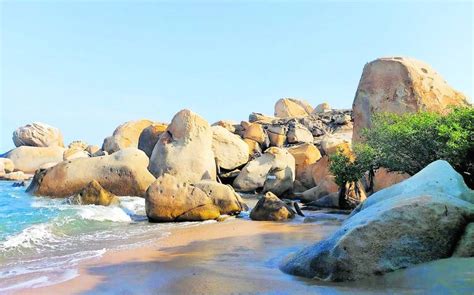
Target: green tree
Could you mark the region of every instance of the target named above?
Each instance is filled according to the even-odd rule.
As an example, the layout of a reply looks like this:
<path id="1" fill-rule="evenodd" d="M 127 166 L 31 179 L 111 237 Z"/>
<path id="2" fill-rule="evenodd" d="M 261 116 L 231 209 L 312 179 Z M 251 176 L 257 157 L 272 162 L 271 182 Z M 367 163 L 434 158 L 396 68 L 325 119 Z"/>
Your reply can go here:
<path id="1" fill-rule="evenodd" d="M 354 154 L 349 154 L 340 148 L 337 152 L 330 156 L 330 163 L 329 168 L 331 172 L 335 177 L 335 181 L 339 188 L 339 208 L 345 209 L 350 207 L 346 197 L 346 185 L 353 182 L 357 194 L 360 192 L 359 184 L 359 180 L 364 176 L 365 172 L 373 170 L 375 164 L 374 160 L 376 159 L 375 150 L 368 146 L 365 145 L 361 146 L 356 146 L 354 150 Z"/>

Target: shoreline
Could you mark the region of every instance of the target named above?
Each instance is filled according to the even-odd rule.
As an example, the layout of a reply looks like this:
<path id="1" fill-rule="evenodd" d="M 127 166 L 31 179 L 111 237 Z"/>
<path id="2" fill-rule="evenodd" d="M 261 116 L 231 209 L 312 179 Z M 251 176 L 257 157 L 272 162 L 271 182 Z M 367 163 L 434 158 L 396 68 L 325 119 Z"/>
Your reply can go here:
<path id="1" fill-rule="evenodd" d="M 212 253 L 203 253 L 193 248 L 195 244 L 206 243 L 226 244 L 228 239 L 257 240 L 267 235 L 281 235 L 298 232 L 302 228 L 306 228 L 303 232 L 310 232 L 309 228 L 316 224 L 292 223 L 258 222 L 237 218 L 231 218 L 222 222 L 206 223 L 191 227 L 171 229 L 168 235 L 157 239 L 154 245 L 150 244 L 129 249 L 109 250 L 102 256 L 81 262 L 78 266 L 78 275 L 70 280 L 42 287 L 14 290 L 13 294 L 76 294 L 86 292 L 93 292 L 108 279 L 92 270 L 99 268 L 117 267 L 123 271 L 129 269 L 127 263 L 144 264 L 156 262 L 165 263 L 176 258 L 188 256 L 188 258 L 212 255 Z M 329 225 L 325 231 L 314 231 L 313 236 L 319 236 L 323 238 L 339 227 L 339 225 Z M 189 247 L 188 251 L 175 251 Z M 299 241 L 298 248 L 304 245 Z M 309 245 L 312 242 L 304 238 Z M 189 265 L 190 271 L 195 265 Z M 293 277 L 282 273 L 283 276 Z"/>
<path id="2" fill-rule="evenodd" d="M 153 293 L 166 294 L 333 294 L 377 294 L 392 293 L 415 294 L 436 294 L 440 289 L 458 294 L 469 294 L 474 288 L 474 258 L 455 258 L 443 259 L 359 281 L 338 283 L 317 281 L 293 276 L 283 273 L 277 266 L 289 254 L 325 238 L 339 227 L 339 223 L 304 223 L 300 220 L 286 223 L 260 222 L 233 218 L 222 222 L 207 223 L 192 227 L 172 229 L 169 235 L 158 239 L 155 245 L 142 246 L 132 249 L 107 251 L 102 257 L 82 262 L 78 267 L 79 275 L 71 280 L 49 286 L 19 290 L 12 292 L 16 294 L 147 294 Z"/>

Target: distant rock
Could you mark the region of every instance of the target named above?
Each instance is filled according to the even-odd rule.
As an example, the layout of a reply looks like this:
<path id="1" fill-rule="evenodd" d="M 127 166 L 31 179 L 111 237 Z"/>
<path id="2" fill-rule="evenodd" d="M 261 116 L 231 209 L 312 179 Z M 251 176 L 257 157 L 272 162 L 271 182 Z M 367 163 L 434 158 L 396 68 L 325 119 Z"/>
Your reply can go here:
<path id="1" fill-rule="evenodd" d="M 287 140 L 288 142 L 293 144 L 300 143 L 313 143 L 314 139 L 312 133 L 303 125 L 298 123 L 294 123 L 289 125 L 289 130 L 287 134 Z"/>
<path id="2" fill-rule="evenodd" d="M 354 127 L 353 142 L 360 142 L 362 129 L 371 127 L 372 117 L 373 113 L 387 112 L 399 114 L 410 112 L 425 111 L 446 112 L 449 105 L 467 105 L 467 100 L 464 95 L 450 87 L 442 77 L 433 69 L 427 64 L 414 59 L 403 57 L 389 57 L 377 59 L 365 65 L 358 87 L 353 104 Z"/>
<path id="3" fill-rule="evenodd" d="M 55 197 L 67 197 L 78 193 L 93 180 L 96 180 L 103 188 L 112 193 L 119 196 L 144 196 L 145 192 L 148 187 L 155 179 L 147 169 L 149 161 L 147 156 L 141 151 L 135 148 L 127 148 L 108 156 L 85 158 L 80 158 L 70 161 L 64 161 L 48 169 L 38 171 L 27 191 L 35 195 Z"/>
<path id="4" fill-rule="evenodd" d="M 220 211 L 211 198 L 201 189 L 193 185 L 181 182 L 175 177 L 168 174 L 164 174 L 151 184 L 146 193 L 145 202 L 146 213 L 150 222 L 156 222 L 189 221 L 200 221 L 204 220 L 215 219 L 220 216 Z"/>
<path id="5" fill-rule="evenodd" d="M 243 138 L 246 139 L 250 139 L 255 141 L 262 145 L 263 144 L 265 143 L 266 139 L 266 134 L 264 130 L 262 125 L 258 123 L 251 123 L 245 127 L 244 128 L 244 133 Z"/>
<path id="6" fill-rule="evenodd" d="M 284 125 L 269 125 L 267 130 L 266 131 L 269 139 L 270 145 L 270 146 L 281 147 L 286 143 L 287 137 L 288 127 Z"/>
<path id="7" fill-rule="evenodd" d="M 54 162 L 61 162 L 63 159 L 64 148 L 56 146 L 46 147 L 21 146 L 8 152 L 5 157 L 9 159 L 13 162 L 16 171 L 22 171 L 26 173 L 33 173 L 43 165 L 47 163 Z"/>
<path id="8" fill-rule="evenodd" d="M 320 182 L 314 187 L 305 191 L 301 194 L 300 198 L 302 202 L 316 202 L 312 205 L 323 207 L 339 207 L 338 194 L 339 188 L 335 182 L 331 179 L 325 179 Z M 320 201 L 320 199 L 329 195 L 334 194 L 332 196 Z M 334 197 L 335 193 L 335 199 Z"/>
<path id="9" fill-rule="evenodd" d="M 1 177 L 3 180 L 18 181 L 22 181 L 31 179 L 33 176 L 32 174 L 28 174 L 21 171 L 15 171 L 17 172 L 3 173 L 5 174 Z"/>
<path id="10" fill-rule="evenodd" d="M 310 143 L 304 143 L 306 144 L 296 145 L 287 149 L 292 154 L 295 159 L 296 169 L 296 180 L 300 181 L 305 187 L 309 188 L 315 185 L 314 181 L 312 177 L 312 165 L 318 161 L 321 157 L 320 151 L 317 147 Z"/>
<path id="11" fill-rule="evenodd" d="M 151 157 L 154 148 L 159 139 L 159 138 L 166 130 L 168 125 L 163 123 L 155 123 L 145 128 L 141 133 L 139 137 L 138 146 L 139 149 L 145 152 L 145 154 L 149 157 Z"/>
<path id="12" fill-rule="evenodd" d="M 238 191 L 253 191 L 262 187 L 264 192 L 270 191 L 278 195 L 281 195 L 292 190 L 294 179 L 295 181 L 295 159 L 287 150 L 274 147 L 267 149 L 263 155 L 247 163 L 234 181 L 233 186 Z"/>
<path id="13" fill-rule="evenodd" d="M 0 158 L 0 163 L 3 167 L 5 172 L 8 173 L 13 172 L 15 169 L 14 163 L 11 159 L 5 158 Z"/>
<path id="14" fill-rule="evenodd" d="M 90 157 L 89 153 L 85 150 L 76 148 L 72 147 L 74 148 L 70 148 L 63 152 L 63 160 L 67 161 L 79 158 L 86 158 Z"/>
<path id="15" fill-rule="evenodd" d="M 102 147 L 102 149 L 110 154 L 129 147 L 138 148 L 139 138 L 143 130 L 154 123 L 150 120 L 142 119 L 143 120 L 130 121 L 123 124 L 117 127 L 114 132 L 112 136 L 105 138 Z"/>
<path id="16" fill-rule="evenodd" d="M 268 191 L 257 203 L 250 213 L 250 217 L 252 220 L 263 221 L 282 221 L 294 218 L 295 214 L 294 210 L 288 205 L 272 193 Z"/>
<path id="17" fill-rule="evenodd" d="M 95 154 L 97 152 L 102 149 L 99 146 L 95 145 L 88 145 L 86 149 L 87 152 L 91 155 Z"/>
<path id="18" fill-rule="evenodd" d="M 213 126 L 211 127 L 213 135 L 212 147 L 217 163 L 218 167 L 228 170 L 232 170 L 241 166 L 247 163 L 249 159 L 249 147 L 246 142 L 242 140 L 239 136 L 232 133 L 223 127 L 219 126 Z"/>
<path id="19" fill-rule="evenodd" d="M 249 122 L 253 123 L 254 122 L 262 123 L 271 124 L 274 119 L 277 119 L 274 117 L 268 116 L 260 113 L 256 113 L 254 112 L 249 115 Z"/>
<path id="20" fill-rule="evenodd" d="M 327 112 L 332 110 L 331 109 L 331 108 L 329 104 L 325 102 L 323 103 L 322 103 L 316 106 L 316 107 L 313 111 L 314 114 Z"/>
<path id="21" fill-rule="evenodd" d="M 204 179 L 216 180 L 216 168 L 215 157 L 212 148 L 213 135 L 212 130 L 207 121 L 195 113 L 189 110 L 181 110 L 173 118 L 165 133 L 162 134 L 154 148 L 150 161 L 149 170 L 157 177 L 164 175 L 166 173 L 177 177 L 179 182 L 183 182 L 194 183 Z"/>
<path id="22" fill-rule="evenodd" d="M 276 117 L 282 118 L 295 117 L 301 117 L 310 115 L 313 109 L 306 101 L 290 98 L 283 98 L 278 100 L 275 105 L 275 109 L 274 113 Z"/>
<path id="23" fill-rule="evenodd" d="M 236 132 L 237 126 L 241 126 L 238 123 L 230 120 L 221 120 L 216 122 L 211 126 L 220 126 L 235 134 Z"/>
<path id="24" fill-rule="evenodd" d="M 99 205 L 104 206 L 117 205 L 121 204 L 119 198 L 113 194 L 107 191 L 95 180 L 93 180 L 76 195 L 69 200 L 74 204 L 85 205 Z"/>
<path id="25" fill-rule="evenodd" d="M 33 122 L 35 123 L 28 124 L 22 127 L 20 127 L 13 132 L 13 141 L 16 147 L 24 146 L 41 147 L 64 147 L 63 137 L 59 129 L 51 126 L 44 123 L 38 122 Z"/>
<path id="26" fill-rule="evenodd" d="M 467 187 L 462 178 L 447 162 L 439 160 L 430 164 L 411 178 L 376 193 L 362 203 L 333 235 L 292 255 L 282 263 L 281 269 L 288 273 L 328 281 L 338 281 L 357 280 L 376 275 L 451 256 L 460 239 L 468 223 L 474 216 L 473 191 Z"/>
<path id="27" fill-rule="evenodd" d="M 85 142 L 80 140 L 76 140 L 76 141 L 71 142 L 68 146 L 69 149 L 84 150 L 86 150 L 87 149 L 89 145 Z"/>

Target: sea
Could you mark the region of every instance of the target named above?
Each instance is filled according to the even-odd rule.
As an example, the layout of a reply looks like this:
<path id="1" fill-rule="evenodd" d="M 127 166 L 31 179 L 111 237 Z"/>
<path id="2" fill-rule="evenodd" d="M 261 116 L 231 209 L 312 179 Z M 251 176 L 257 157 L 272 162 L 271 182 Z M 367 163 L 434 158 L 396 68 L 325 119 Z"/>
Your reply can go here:
<path id="1" fill-rule="evenodd" d="M 130 248 L 156 243 L 159 239 L 169 235 L 171 228 L 195 226 L 202 223 L 195 222 L 173 223 L 149 223 L 146 216 L 144 199 L 139 197 L 120 197 L 121 206 L 111 207 L 88 205 L 70 205 L 66 199 L 55 199 L 43 197 L 35 197 L 25 192 L 26 187 L 13 187 L 14 182 L 6 181 L 0 181 L 0 294 L 8 293 L 17 289 L 43 287 L 72 279 L 78 275 L 77 265 L 85 260 L 100 258 L 106 251 Z"/>

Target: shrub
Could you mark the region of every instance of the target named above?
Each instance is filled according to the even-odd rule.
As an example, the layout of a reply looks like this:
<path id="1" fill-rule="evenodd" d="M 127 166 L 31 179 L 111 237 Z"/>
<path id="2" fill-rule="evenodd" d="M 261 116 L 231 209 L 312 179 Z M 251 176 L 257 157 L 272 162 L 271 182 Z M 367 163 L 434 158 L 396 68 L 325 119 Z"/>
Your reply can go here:
<path id="1" fill-rule="evenodd" d="M 372 124 L 372 128 L 364 130 L 363 135 L 364 146 L 374 150 L 374 167 L 385 167 L 393 171 L 402 171 L 412 175 L 416 173 L 435 160 L 443 159 L 449 162 L 456 170 L 462 174 L 466 182 L 472 188 L 474 184 L 473 176 L 474 170 L 474 107 L 455 107 L 446 115 L 428 112 L 410 113 L 400 115 L 385 113 L 375 115 Z"/>

